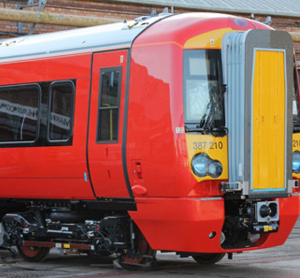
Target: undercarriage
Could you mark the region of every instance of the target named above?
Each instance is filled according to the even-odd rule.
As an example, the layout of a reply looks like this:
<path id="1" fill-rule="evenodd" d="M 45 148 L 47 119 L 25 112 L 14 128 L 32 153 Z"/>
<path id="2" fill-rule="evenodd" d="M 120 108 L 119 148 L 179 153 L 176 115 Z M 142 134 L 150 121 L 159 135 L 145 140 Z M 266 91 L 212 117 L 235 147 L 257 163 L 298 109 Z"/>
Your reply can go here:
<path id="1" fill-rule="evenodd" d="M 142 265 L 147 263 L 153 261 L 155 254 L 139 230 L 134 224 L 127 213 L 118 211 L 94 211 L 83 207 L 63 205 L 63 206 L 57 204 L 52 207 L 34 205 L 21 212 L 9 212 L 4 214 L 0 227 L 0 247 L 10 249 L 11 246 L 16 246 L 24 259 L 31 262 L 40 262 L 44 260 L 48 254 L 51 248 L 59 248 L 69 250 L 76 250 L 81 253 L 86 253 L 90 255 L 94 255 L 108 256 L 114 253 L 117 254 L 118 262 L 123 268 L 131 268 L 137 265 Z"/>

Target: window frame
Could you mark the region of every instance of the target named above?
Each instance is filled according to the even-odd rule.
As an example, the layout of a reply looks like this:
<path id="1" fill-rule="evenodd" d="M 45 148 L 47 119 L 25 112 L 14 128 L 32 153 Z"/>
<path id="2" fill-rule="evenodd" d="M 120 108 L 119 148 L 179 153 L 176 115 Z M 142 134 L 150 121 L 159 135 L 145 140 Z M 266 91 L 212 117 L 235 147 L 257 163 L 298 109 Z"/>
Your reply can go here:
<path id="1" fill-rule="evenodd" d="M 64 144 L 68 143 L 73 139 L 74 123 L 75 102 L 75 85 L 73 81 L 71 80 L 60 80 L 58 81 L 54 81 L 50 83 L 48 90 L 48 105 L 47 126 L 46 139 L 47 143 L 53 145 L 57 145 L 55 144 L 62 145 L 59 143 L 64 143 Z M 60 85 L 70 85 L 71 89 L 71 96 L 72 98 L 71 103 L 72 107 L 71 105 L 70 133 L 68 138 L 66 139 L 58 139 L 60 140 L 50 138 L 50 130 L 51 114 L 52 96 L 53 88 Z"/>
<path id="2" fill-rule="evenodd" d="M 120 116 L 120 106 L 121 98 L 122 78 L 122 68 L 121 66 L 117 66 L 115 67 L 111 67 L 101 68 L 100 71 L 99 81 L 98 98 L 97 115 L 96 136 L 96 142 L 97 144 L 118 143 L 119 141 L 119 136 Z M 117 99 L 117 106 L 103 107 L 101 107 L 102 87 L 103 78 L 102 77 L 103 73 L 115 71 L 119 70 L 118 84 Z M 98 136 L 99 132 L 100 124 L 99 117 L 100 119 L 100 111 L 105 110 L 113 110 L 113 109 L 117 110 L 118 114 L 117 117 L 118 123 L 117 121 L 117 126 L 116 135 L 117 139 L 115 140 L 99 140 Z"/>
<path id="3" fill-rule="evenodd" d="M 10 85 L 0 86 L 0 95 L 2 91 L 9 90 L 16 90 L 21 89 L 25 87 L 33 87 L 37 88 L 38 96 L 37 116 L 36 133 L 35 139 L 34 140 L 26 141 L 9 141 L 1 142 L 0 140 L 0 145 L 1 147 L 20 146 L 33 146 L 38 142 L 40 134 L 40 125 L 41 101 L 42 91 L 41 86 L 37 83 L 30 83 L 26 84 Z"/>

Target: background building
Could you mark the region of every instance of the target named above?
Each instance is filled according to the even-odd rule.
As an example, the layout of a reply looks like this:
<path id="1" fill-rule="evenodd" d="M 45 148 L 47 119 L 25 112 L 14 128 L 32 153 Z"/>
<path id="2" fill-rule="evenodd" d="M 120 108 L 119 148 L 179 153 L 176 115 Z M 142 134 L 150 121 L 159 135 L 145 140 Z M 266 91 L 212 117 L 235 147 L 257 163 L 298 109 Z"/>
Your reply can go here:
<path id="1" fill-rule="evenodd" d="M 51 14 L 61 14 L 60 20 L 64 20 L 64 15 L 71 15 L 103 18 L 107 20 L 116 20 L 133 19 L 141 16 L 148 15 L 155 9 L 158 13 L 162 12 L 164 7 L 168 7 L 170 12 L 179 13 L 196 11 L 225 13 L 237 15 L 258 20 L 262 22 L 267 22 L 272 28 L 294 32 L 300 32 L 300 19 L 299 15 L 300 9 L 300 1 L 292 0 L 287 0 L 283 2 L 280 0 L 254 0 L 250 1 L 230 0 L 149 0 L 48 0 L 0 0 L 0 38 L 24 35 L 31 33 L 42 33 L 77 28 L 79 26 L 65 25 L 34 24 L 11 21 L 16 19 L 13 14 L 8 21 L 7 16 L 3 17 L 4 13 L 8 13 L 12 10 L 35 11 L 45 12 Z M 298 58 L 300 61 L 300 43 L 294 43 Z"/>

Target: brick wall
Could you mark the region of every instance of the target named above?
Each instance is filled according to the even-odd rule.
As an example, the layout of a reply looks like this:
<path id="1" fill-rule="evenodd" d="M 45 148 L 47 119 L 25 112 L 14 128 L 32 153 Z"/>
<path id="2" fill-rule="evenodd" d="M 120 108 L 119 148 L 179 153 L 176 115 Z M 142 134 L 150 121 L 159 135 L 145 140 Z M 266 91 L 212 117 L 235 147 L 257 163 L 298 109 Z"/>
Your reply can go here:
<path id="1" fill-rule="evenodd" d="M 118 19 L 122 20 L 125 19 L 133 19 L 141 16 L 150 14 L 153 9 L 156 9 L 158 13 L 162 11 L 162 7 L 156 7 L 151 5 L 139 4 L 141 5 L 127 4 L 106 0 L 96 0 L 92 1 L 82 0 L 48 0 L 44 11 L 49 13 L 68 14 L 84 16 L 88 16 Z M 270 26 L 277 29 L 296 32 L 300 32 L 300 18 L 276 17 L 272 16 L 272 22 Z M 18 24 L 15 22 L 8 22 L 0 21 L 0 38 L 25 34 L 27 34 L 31 25 L 27 23 L 22 23 L 22 34 L 18 33 Z M 42 33 L 71 29 L 75 27 L 51 25 L 47 25 L 37 24 L 34 33 Z M 16 5 L 23 5 L 27 3 L 27 0 L 0 0 L 0 8 L 9 8 L 14 9 Z M 175 8 L 174 13 L 190 12 L 196 10 L 188 9 L 179 9 Z M 263 16 L 254 17 L 263 22 L 268 15 Z M 295 46 L 296 51 L 300 51 L 300 43 L 296 43 Z M 244 14 L 235 14 L 250 18 L 250 12 L 248 15 Z M 34 10 L 37 8 L 26 8 L 26 10 Z M 300 53 L 299 54 L 299 60 L 300 58 Z"/>

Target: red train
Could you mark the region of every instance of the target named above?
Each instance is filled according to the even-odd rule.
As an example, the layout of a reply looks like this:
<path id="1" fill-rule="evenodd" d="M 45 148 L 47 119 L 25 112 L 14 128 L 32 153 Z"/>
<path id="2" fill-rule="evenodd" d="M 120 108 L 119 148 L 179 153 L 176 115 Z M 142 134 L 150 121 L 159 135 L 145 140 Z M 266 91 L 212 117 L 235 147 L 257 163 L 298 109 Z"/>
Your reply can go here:
<path id="1" fill-rule="evenodd" d="M 1 40 L 0 71 L 0 177 L 1 181 L 0 200 L 0 245 L 6 249 L 16 245 L 23 258 L 29 261 L 42 261 L 52 247 L 75 249 L 85 253 L 107 255 L 116 253 L 120 262 L 125 268 L 143 265 L 154 260 L 156 250 L 177 252 L 180 256 L 192 256 L 199 263 L 215 263 L 228 253 L 260 249 L 283 244 L 289 235 L 299 215 L 299 198 L 297 178 L 300 171 L 300 159 L 296 145 L 292 154 L 293 134 L 299 124 L 298 88 L 293 79 L 293 41 L 287 33 L 273 30 L 262 23 L 228 15 L 206 13 L 168 14 L 139 18 L 134 21 L 62 32 Z"/>

